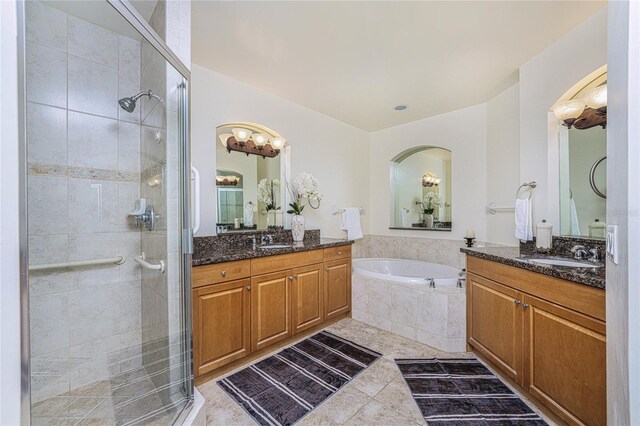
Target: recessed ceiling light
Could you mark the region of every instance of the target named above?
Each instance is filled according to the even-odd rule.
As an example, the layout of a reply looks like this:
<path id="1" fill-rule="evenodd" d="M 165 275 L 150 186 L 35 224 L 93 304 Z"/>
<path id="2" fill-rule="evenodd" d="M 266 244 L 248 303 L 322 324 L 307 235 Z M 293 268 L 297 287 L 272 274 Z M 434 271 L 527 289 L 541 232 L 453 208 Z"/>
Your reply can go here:
<path id="1" fill-rule="evenodd" d="M 394 107 L 394 110 L 399 111 L 401 111 L 407 109 L 407 106 L 405 105 L 398 105 Z"/>

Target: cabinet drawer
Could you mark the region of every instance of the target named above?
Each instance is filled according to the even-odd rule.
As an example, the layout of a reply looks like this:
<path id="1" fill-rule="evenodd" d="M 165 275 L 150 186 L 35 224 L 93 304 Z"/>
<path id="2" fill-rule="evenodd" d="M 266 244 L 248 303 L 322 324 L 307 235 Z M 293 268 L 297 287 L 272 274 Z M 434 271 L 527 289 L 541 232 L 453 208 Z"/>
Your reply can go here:
<path id="1" fill-rule="evenodd" d="M 296 268 L 322 262 L 323 260 L 323 251 L 321 250 L 315 250 L 279 255 L 270 256 L 254 259 L 251 260 L 251 268 L 253 276 Z"/>
<path id="2" fill-rule="evenodd" d="M 228 262 L 216 264 L 199 266 L 193 268 L 192 287 L 195 288 L 211 284 L 221 283 L 244 278 L 250 277 L 251 273 L 251 264 L 249 260 L 241 260 L 243 261 Z"/>
<path id="3" fill-rule="evenodd" d="M 345 246 L 341 246 L 328 248 L 324 249 L 324 260 L 327 261 L 351 257 L 351 248 L 350 244 Z"/>

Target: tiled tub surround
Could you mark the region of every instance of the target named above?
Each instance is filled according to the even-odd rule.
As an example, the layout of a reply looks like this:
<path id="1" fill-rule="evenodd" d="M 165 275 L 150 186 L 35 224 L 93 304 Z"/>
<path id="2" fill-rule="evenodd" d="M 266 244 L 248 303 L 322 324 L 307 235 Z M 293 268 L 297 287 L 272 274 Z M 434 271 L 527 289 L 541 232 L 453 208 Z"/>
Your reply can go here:
<path id="1" fill-rule="evenodd" d="M 348 240 L 329 238 L 320 238 L 320 230 L 306 231 L 304 242 L 294 244 L 292 239 L 290 230 L 281 230 L 279 231 L 265 231 L 222 234 L 218 236 L 200 237 L 194 237 L 194 252 L 192 258 L 192 265 L 197 266 L 277 255 L 313 250 L 348 245 L 354 243 Z M 250 241 L 255 235 L 257 245 L 260 245 L 260 238 L 264 235 L 272 235 L 274 240 L 272 244 L 291 244 L 291 247 L 270 249 L 253 248 Z"/>
<path id="2" fill-rule="evenodd" d="M 140 89 L 139 72 L 129 69 L 140 65 L 140 42 L 71 16 L 40 2 L 26 2 L 27 140 L 29 225 L 29 253 L 31 265 L 94 259 L 123 255 L 128 259 L 126 264 L 30 273 L 30 298 L 32 399 L 33 403 L 77 389 L 139 367 L 141 363 L 140 268 L 129 259 L 140 253 L 140 231 L 128 224 L 127 214 L 140 194 L 140 113 L 124 115 L 115 101 Z"/>
<path id="3" fill-rule="evenodd" d="M 465 348 L 466 306 L 465 289 L 447 285 L 431 288 L 426 284 L 409 284 L 367 277 L 355 272 L 352 276 L 352 318 L 365 323 L 447 352 L 463 352 Z"/>
<path id="4" fill-rule="evenodd" d="M 465 247 L 465 242 L 461 240 L 426 238 L 379 235 L 365 235 L 363 239 L 358 240 L 354 243 L 353 250 L 353 258 L 390 258 L 431 262 L 458 268 L 464 268 L 464 256 L 460 252 L 460 248 Z M 481 243 L 485 245 L 498 246 L 497 244 L 485 243 Z"/>
<path id="5" fill-rule="evenodd" d="M 603 262 L 599 268 L 577 268 L 535 264 L 524 262 L 527 258 L 536 257 L 549 257 L 563 259 L 573 259 L 570 249 L 577 244 L 585 245 L 589 247 L 598 247 L 599 252 L 604 255 L 604 242 L 597 240 L 588 240 L 560 237 L 554 237 L 551 252 L 541 254 L 535 252 L 535 245 L 530 242 L 517 247 L 485 248 L 460 248 L 461 252 L 471 256 L 482 258 L 515 267 L 598 288 L 604 289 L 606 284 L 606 269 Z"/>

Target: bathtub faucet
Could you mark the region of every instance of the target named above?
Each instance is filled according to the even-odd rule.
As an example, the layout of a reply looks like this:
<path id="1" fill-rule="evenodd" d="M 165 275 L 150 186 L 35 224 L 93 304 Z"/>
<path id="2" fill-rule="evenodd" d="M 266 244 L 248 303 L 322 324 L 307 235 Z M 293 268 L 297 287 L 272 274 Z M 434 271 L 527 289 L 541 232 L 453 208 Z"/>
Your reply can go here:
<path id="1" fill-rule="evenodd" d="M 431 288 L 435 288 L 435 282 L 434 278 L 426 278 L 426 280 L 428 280 L 429 287 Z"/>
<path id="2" fill-rule="evenodd" d="M 461 272 L 458 273 L 457 286 L 458 288 L 462 288 L 463 286 L 463 281 L 466 281 L 466 269 L 462 269 Z"/>

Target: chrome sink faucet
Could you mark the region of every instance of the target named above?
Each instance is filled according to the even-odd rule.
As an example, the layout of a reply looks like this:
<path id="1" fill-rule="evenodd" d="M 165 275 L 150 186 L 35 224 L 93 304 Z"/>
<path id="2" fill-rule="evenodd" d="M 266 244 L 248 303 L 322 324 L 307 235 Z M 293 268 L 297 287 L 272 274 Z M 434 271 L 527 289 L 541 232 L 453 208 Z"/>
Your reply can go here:
<path id="1" fill-rule="evenodd" d="M 269 245 L 273 243 L 273 236 L 271 235 L 266 235 L 261 238 L 261 244 L 265 245 Z"/>
<path id="2" fill-rule="evenodd" d="M 570 251 L 574 254 L 574 258 L 580 260 L 587 259 L 589 252 L 583 245 L 574 245 L 576 246 L 572 247 Z"/>

